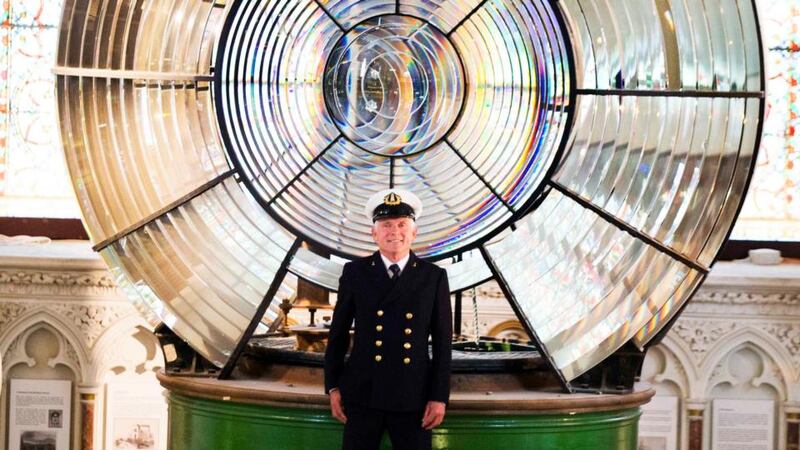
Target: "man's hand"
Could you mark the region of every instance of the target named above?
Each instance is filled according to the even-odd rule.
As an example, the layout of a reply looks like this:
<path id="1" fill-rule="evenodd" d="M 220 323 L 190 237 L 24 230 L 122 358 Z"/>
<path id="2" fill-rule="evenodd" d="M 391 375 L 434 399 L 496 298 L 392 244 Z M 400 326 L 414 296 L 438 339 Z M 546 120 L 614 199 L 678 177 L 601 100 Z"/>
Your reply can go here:
<path id="1" fill-rule="evenodd" d="M 347 422 L 347 418 L 344 412 L 340 390 L 336 389 L 329 391 L 331 409 L 332 415 L 343 424 Z"/>
<path id="2" fill-rule="evenodd" d="M 426 406 L 422 422 L 422 427 L 427 430 L 431 430 L 441 424 L 445 416 L 446 405 L 442 402 L 433 401 L 429 401 Z"/>

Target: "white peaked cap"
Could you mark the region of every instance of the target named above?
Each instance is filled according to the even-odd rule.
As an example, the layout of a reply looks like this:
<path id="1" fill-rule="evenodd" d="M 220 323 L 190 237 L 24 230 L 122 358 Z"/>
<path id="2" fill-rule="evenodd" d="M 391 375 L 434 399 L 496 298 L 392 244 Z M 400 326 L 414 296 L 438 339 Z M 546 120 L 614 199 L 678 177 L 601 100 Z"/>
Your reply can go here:
<path id="1" fill-rule="evenodd" d="M 414 211 L 415 219 L 419 219 L 423 210 L 422 203 L 416 195 L 409 191 L 402 189 L 385 189 L 374 194 L 368 199 L 363 212 L 371 223 L 373 220 L 373 214 L 376 208 L 383 203 L 394 193 L 399 198 L 400 202 L 404 203 L 411 207 Z"/>

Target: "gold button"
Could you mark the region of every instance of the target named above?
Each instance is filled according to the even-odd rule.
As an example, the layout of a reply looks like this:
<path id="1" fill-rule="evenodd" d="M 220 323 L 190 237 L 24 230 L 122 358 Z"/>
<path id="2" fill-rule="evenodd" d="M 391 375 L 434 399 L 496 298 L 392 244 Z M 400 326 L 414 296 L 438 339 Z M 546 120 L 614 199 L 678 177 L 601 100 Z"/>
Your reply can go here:
<path id="1" fill-rule="evenodd" d="M 404 345 L 403 345 L 405 349 L 409 349 L 411 348 L 411 344 L 407 342 L 408 343 L 404 343 Z"/>
<path id="2" fill-rule="evenodd" d="M 412 332 L 413 331 L 409 328 L 406 328 L 404 331 L 406 335 L 410 335 Z"/>
<path id="3" fill-rule="evenodd" d="M 376 347 L 381 347 L 382 345 L 382 341 L 380 340 L 376 340 L 375 343 Z"/>
<path id="4" fill-rule="evenodd" d="M 376 327 L 376 331 L 380 332 L 381 330 L 382 332 L 383 326 L 381 325 L 377 325 Z"/>
<path id="5" fill-rule="evenodd" d="M 413 314 L 409 312 L 410 313 L 406 313 L 405 317 L 410 320 L 411 319 L 413 318 Z"/>
<path id="6" fill-rule="evenodd" d="M 382 356 L 380 355 L 376 355 L 375 357 L 375 361 L 378 362 L 380 362 L 382 360 Z"/>
<path id="7" fill-rule="evenodd" d="M 403 359 L 404 364 L 408 365 L 409 363 L 410 365 L 411 359 L 407 357 Z"/>
<path id="8" fill-rule="evenodd" d="M 382 310 L 378 310 L 377 312 L 377 316 L 380 317 L 382 317 L 384 315 L 384 311 Z"/>

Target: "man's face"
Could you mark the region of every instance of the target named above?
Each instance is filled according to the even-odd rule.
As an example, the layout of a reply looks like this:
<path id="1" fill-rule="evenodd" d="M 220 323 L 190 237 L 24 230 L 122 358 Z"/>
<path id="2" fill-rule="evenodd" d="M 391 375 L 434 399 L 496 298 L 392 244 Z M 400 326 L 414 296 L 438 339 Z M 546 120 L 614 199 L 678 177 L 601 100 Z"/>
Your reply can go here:
<path id="1" fill-rule="evenodd" d="M 374 241 L 378 246 L 381 253 L 402 255 L 410 251 L 411 246 L 417 235 L 417 228 L 415 222 L 409 218 L 406 217 L 402 218 L 392 218 L 379 220 L 373 225 L 372 232 L 372 236 Z"/>

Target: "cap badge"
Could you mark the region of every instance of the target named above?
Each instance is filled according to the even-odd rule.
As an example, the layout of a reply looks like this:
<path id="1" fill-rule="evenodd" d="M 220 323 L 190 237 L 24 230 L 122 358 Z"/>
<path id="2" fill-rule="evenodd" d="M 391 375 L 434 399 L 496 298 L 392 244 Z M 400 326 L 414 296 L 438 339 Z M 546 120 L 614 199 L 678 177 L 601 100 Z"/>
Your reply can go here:
<path id="1" fill-rule="evenodd" d="M 384 197 L 384 204 L 391 206 L 401 205 L 402 201 L 401 197 L 397 194 L 393 192 L 391 193 L 390 193 Z"/>

